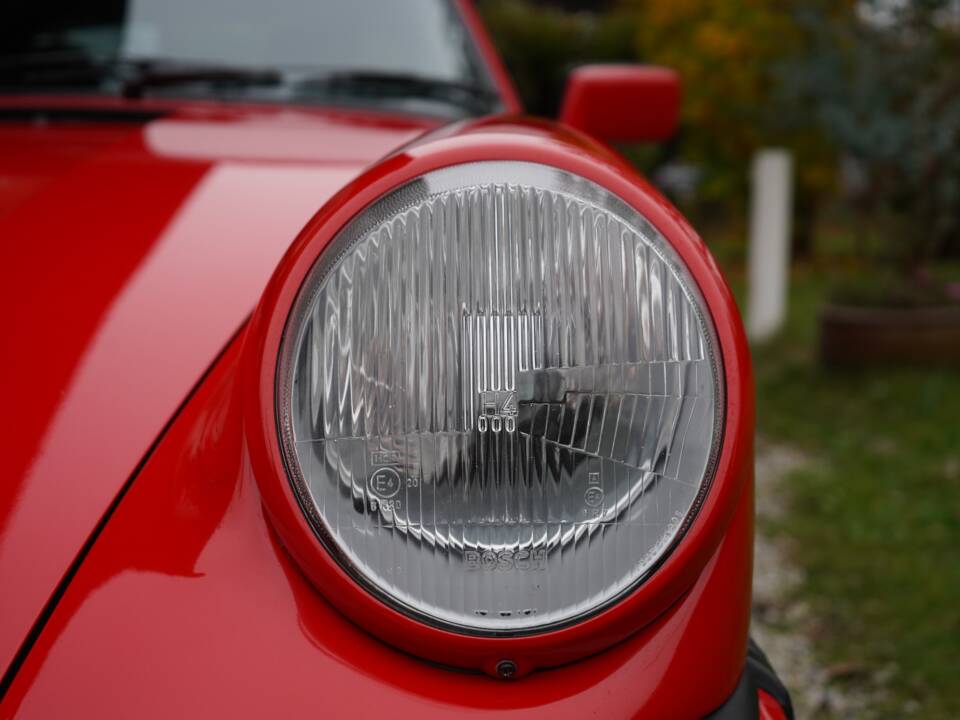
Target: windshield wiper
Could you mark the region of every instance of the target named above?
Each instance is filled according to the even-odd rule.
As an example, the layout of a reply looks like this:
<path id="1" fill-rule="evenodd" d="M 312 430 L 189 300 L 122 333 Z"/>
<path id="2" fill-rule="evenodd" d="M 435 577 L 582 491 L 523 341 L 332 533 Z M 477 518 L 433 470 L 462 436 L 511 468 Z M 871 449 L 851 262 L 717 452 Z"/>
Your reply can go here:
<path id="1" fill-rule="evenodd" d="M 103 77 L 103 69 L 87 54 L 70 48 L 52 50 L 23 52 L 0 57 L 0 85 L 12 87 L 36 86 L 45 87 L 67 87 L 96 85 Z"/>
<path id="2" fill-rule="evenodd" d="M 245 68 L 240 66 L 186 63 L 148 60 L 150 61 L 125 61 L 117 65 L 117 75 L 120 85 L 120 94 L 124 97 L 134 99 L 143 97 L 144 90 L 155 87 L 167 87 L 193 83 L 206 83 L 242 87 L 279 85 L 284 83 L 284 77 L 280 72 L 270 69 Z"/>
<path id="3" fill-rule="evenodd" d="M 267 88 L 278 90 L 270 97 L 283 100 L 334 100 L 377 103 L 415 100 L 430 101 L 452 107 L 460 113 L 484 114 L 500 108 L 500 98 L 495 90 L 479 84 L 413 74 L 358 70 L 321 69 L 305 67 L 248 67 L 240 65 L 183 61 L 161 58 L 125 59 L 121 58 L 105 59 L 83 58 L 84 62 L 58 54 L 23 57 L 7 63 L 0 60 L 0 80 L 4 71 L 14 71 L 47 85 L 63 82 L 98 86 L 104 91 L 132 99 L 141 99 L 153 88 L 164 88 L 196 84 L 209 86 L 210 91 Z"/>
<path id="4" fill-rule="evenodd" d="M 346 96 L 353 98 L 415 98 L 439 101 L 476 111 L 487 112 L 498 105 L 499 97 L 494 90 L 480 85 L 410 74 L 363 71 L 335 71 L 326 73 L 297 78 L 294 84 L 298 91 L 320 91 L 328 97 Z"/>

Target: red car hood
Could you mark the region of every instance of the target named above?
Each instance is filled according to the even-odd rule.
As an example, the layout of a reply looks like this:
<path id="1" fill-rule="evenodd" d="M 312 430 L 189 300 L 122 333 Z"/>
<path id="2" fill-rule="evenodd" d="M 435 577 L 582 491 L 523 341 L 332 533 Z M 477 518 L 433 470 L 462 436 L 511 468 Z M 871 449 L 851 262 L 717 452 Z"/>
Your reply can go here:
<path id="1" fill-rule="evenodd" d="M 123 486 L 220 351 L 245 322 L 277 262 L 300 229 L 323 202 L 368 164 L 434 125 L 425 121 L 355 113 L 264 108 L 181 107 L 161 116 L 119 119 L 93 115 L 79 119 L 49 112 L 44 123 L 27 119 L 20 104 L 0 104 L 0 302 L 5 311 L 0 343 L 4 449 L 0 461 L 0 671 L 8 667 L 57 586 Z"/>

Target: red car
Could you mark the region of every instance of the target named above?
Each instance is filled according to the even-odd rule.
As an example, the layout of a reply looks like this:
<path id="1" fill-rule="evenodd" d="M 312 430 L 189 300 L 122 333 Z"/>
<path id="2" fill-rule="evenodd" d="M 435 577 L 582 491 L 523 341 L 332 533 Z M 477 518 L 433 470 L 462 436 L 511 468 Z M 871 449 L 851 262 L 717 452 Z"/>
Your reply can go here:
<path id="1" fill-rule="evenodd" d="M 464 1 L 252 3 L 223 0 L 120 0 L 9 10 L 0 31 L 0 225 L 4 444 L 0 473 L 0 717 L 466 717 L 497 711 L 498 717 L 789 718 L 789 699 L 760 651 L 748 644 L 753 536 L 753 399 L 748 349 L 733 300 L 706 247 L 680 215 L 605 142 L 662 140 L 675 129 L 680 91 L 673 72 L 645 67 L 583 67 L 572 73 L 559 122 L 528 118 L 471 5 Z"/>

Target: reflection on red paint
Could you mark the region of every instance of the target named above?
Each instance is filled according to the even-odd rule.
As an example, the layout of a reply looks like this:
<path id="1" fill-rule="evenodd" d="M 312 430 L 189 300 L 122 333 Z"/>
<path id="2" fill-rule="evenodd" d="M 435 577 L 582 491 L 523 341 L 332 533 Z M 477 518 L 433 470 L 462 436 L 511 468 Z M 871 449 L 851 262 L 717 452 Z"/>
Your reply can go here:
<path id="1" fill-rule="evenodd" d="M 237 108 L 217 112 L 187 107 L 146 124 L 78 125 L 11 123 L 0 126 L 0 156 L 4 157 L 0 201 L 0 304 L 7 309 L 1 339 L 4 454 L 0 462 L 0 587 L 18 589 L 0 594 L 0 668 L 9 663 L 54 588 L 107 507 L 189 391 L 252 310 L 272 270 L 299 230 L 324 201 L 370 162 L 432 126 L 424 121 L 335 111 L 310 113 L 278 108 Z M 291 163 L 289 135 L 306 147 L 300 162 Z M 224 138 L 218 146 L 209 139 L 219 133 Z"/>

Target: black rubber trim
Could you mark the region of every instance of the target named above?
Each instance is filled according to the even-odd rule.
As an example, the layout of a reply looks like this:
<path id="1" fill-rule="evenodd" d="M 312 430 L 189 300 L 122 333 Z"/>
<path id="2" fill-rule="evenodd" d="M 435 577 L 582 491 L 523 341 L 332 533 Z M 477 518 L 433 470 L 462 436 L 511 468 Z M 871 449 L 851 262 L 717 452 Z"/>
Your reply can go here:
<path id="1" fill-rule="evenodd" d="M 0 704 L 5 697 L 16 676 L 38 639 L 73 579 L 119 505 L 172 426 L 229 349 L 238 339 L 249 323 L 248 316 L 230 338 L 172 414 L 120 490 L 111 502 L 51 595 L 0 681 Z"/>
<path id="2" fill-rule="evenodd" d="M 757 691 L 750 670 L 746 665 L 739 682 L 733 693 L 721 707 L 706 717 L 705 720 L 759 720 L 759 711 Z"/>
<path id="3" fill-rule="evenodd" d="M 162 117 L 169 111 L 138 108 L 48 106 L 41 105 L 30 105 L 32 106 L 8 107 L 0 108 L 0 122 L 21 122 L 50 124 L 59 123 L 115 123 L 144 124 Z"/>
<path id="4" fill-rule="evenodd" d="M 758 690 L 763 690 L 778 702 L 788 720 L 794 720 L 794 713 L 789 693 L 775 672 L 767 657 L 755 642 L 751 639 L 748 646 L 747 658 L 741 678 L 734 692 L 721 707 L 706 717 L 705 720 L 755 720 L 759 719 Z"/>

